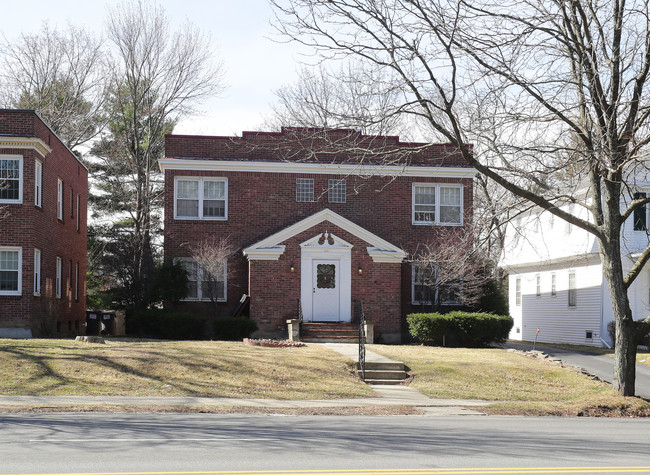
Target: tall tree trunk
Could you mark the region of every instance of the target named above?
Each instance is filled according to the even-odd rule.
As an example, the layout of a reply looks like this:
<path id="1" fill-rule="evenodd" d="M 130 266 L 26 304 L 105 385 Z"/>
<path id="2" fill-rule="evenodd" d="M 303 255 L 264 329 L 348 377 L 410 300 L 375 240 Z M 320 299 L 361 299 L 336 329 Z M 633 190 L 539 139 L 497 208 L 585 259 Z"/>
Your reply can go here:
<path id="1" fill-rule="evenodd" d="M 603 274 L 608 277 L 607 279 L 616 329 L 615 344 L 615 364 L 613 378 L 613 389 L 617 391 L 624 396 L 635 396 L 636 344 L 635 329 L 628 297 L 628 289 L 625 284 L 621 240 L 620 195 L 620 184 L 614 179 L 606 183 L 605 190 L 605 204 L 604 211 L 605 229 L 604 238 L 600 240 L 600 253 L 603 270 Z"/>

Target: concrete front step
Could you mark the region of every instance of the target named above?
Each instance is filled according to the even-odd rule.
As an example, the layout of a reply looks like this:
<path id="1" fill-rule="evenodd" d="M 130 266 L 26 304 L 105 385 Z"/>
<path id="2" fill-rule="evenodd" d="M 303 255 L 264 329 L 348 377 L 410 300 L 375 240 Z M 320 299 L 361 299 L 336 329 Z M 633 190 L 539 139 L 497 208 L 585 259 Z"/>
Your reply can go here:
<path id="1" fill-rule="evenodd" d="M 340 336 L 333 337 L 322 337 L 318 336 L 312 337 L 301 337 L 301 342 L 312 343 L 358 343 L 358 337 L 344 336 Z"/>
<path id="2" fill-rule="evenodd" d="M 365 373 L 366 380 L 402 380 L 406 379 L 407 375 L 405 371 L 389 370 L 370 370 L 366 368 Z M 358 374 L 360 374 L 362 370 L 357 370 Z"/>

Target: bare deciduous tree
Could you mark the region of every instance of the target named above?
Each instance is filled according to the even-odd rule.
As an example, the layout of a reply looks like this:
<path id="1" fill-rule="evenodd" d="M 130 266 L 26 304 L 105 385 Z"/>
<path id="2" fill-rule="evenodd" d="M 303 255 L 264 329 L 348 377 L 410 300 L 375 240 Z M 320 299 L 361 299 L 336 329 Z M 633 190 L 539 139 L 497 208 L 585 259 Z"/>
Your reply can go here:
<path id="1" fill-rule="evenodd" d="M 385 77 L 385 70 L 363 68 L 361 64 L 344 64 L 334 71 L 322 63 L 315 66 L 302 66 L 298 74 L 298 80 L 294 83 L 283 87 L 275 92 L 279 103 L 272 106 L 273 115 L 266 125 L 269 128 L 280 128 L 277 126 L 290 126 L 356 129 L 366 134 L 407 136 L 408 130 L 404 122 L 404 117 L 397 114 L 390 115 L 384 112 L 395 108 L 401 97 L 401 92 L 397 89 L 386 89 L 385 84 L 395 84 L 394 78 Z M 359 76 L 366 79 L 359 82 Z"/>
<path id="2" fill-rule="evenodd" d="M 287 36 L 332 57 L 351 57 L 391 71 L 404 94 L 400 110 L 426 121 L 437 138 L 457 145 L 470 165 L 515 195 L 596 236 L 617 325 L 614 388 L 624 395 L 634 395 L 636 346 L 638 327 L 633 320 L 627 290 L 650 258 L 650 245 L 627 265 L 621 249 L 621 228 L 637 206 L 645 205 L 650 199 L 632 199 L 636 176 L 647 174 L 646 157 L 650 140 L 650 97 L 646 92 L 650 69 L 649 0 L 513 0 L 495 3 L 491 1 L 349 0 L 273 0 L 279 20 L 278 29 Z M 569 203 L 588 209 L 588 219 L 569 212 Z M 474 153 L 464 144 L 476 142 Z"/>
<path id="3" fill-rule="evenodd" d="M 101 129 L 104 121 L 101 111 L 106 72 L 102 41 L 81 28 L 69 26 L 63 31 L 52 29 L 45 22 L 36 34 L 23 33 L 16 39 L 3 38 L 0 48 L 2 55 L 0 73 L 0 100 L 5 107 L 36 110 L 71 149 L 87 142 L 96 136 Z"/>
<path id="4" fill-rule="evenodd" d="M 177 121 L 195 111 L 201 100 L 219 92 L 222 86 L 222 67 L 213 57 L 214 48 L 210 39 L 189 23 L 175 31 L 170 31 L 169 20 L 161 8 L 144 0 L 131 3 L 123 3 L 110 10 L 107 25 L 107 35 L 110 51 L 111 76 L 106 101 L 106 111 L 110 118 L 106 132 L 91 150 L 95 158 L 91 171 L 96 180 L 98 191 L 92 199 L 96 214 L 115 219 L 126 219 L 130 239 L 134 250 L 132 262 L 124 263 L 130 267 L 133 280 L 129 306 L 136 310 L 147 306 L 146 287 L 153 270 L 154 254 L 152 233 L 159 229 L 162 193 L 162 177 L 156 161 L 164 154 L 164 135 L 171 132 Z"/>
<path id="5" fill-rule="evenodd" d="M 481 247 L 477 246 L 476 237 L 471 225 L 467 225 L 469 229 L 458 232 L 454 229 L 433 228 L 431 242 L 420 244 L 410 259 L 415 268 L 414 282 L 416 294 L 416 298 L 421 304 L 430 305 L 438 312 L 443 305 L 465 306 L 470 307 L 475 306 L 483 295 L 487 283 L 494 279 L 491 264 Z M 448 244 L 453 241 L 453 245 Z"/>
<path id="6" fill-rule="evenodd" d="M 212 305 L 212 316 L 216 319 L 218 307 L 217 304 L 219 299 L 225 298 L 225 290 L 224 285 L 226 281 L 228 259 L 235 254 L 237 248 L 226 239 L 215 238 L 203 240 L 191 247 L 192 258 L 198 266 L 197 272 L 201 272 L 202 295 L 209 295 Z"/>

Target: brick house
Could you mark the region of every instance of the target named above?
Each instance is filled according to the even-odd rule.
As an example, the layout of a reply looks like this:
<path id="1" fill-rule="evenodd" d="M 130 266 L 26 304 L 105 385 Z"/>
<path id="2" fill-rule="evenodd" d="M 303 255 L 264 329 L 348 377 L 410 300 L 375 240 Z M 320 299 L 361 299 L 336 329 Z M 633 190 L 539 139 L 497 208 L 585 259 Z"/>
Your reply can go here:
<path id="1" fill-rule="evenodd" d="M 88 194 L 88 171 L 75 155 L 67 148 L 34 110 L 0 110 L 0 337 L 22 337 L 78 334 L 83 332 L 85 319 L 86 231 L 86 214 Z"/>
<path id="2" fill-rule="evenodd" d="M 375 324 L 375 332 L 384 342 L 399 342 L 405 331 L 405 314 L 423 309 L 419 302 L 417 277 L 407 258 L 417 251 L 418 244 L 436 239 L 439 245 L 452 245 L 472 217 L 473 168 L 469 167 L 455 147 L 448 145 L 403 143 L 396 137 L 367 136 L 351 130 L 284 128 L 278 133 L 246 132 L 240 137 L 220 137 L 168 135 L 160 166 L 165 176 L 165 259 L 181 259 L 190 264 L 191 295 L 182 305 L 187 309 L 206 312 L 209 307 L 201 281 L 202 273 L 190 260 L 192 246 L 205 239 L 226 239 L 239 249 L 228 261 L 218 288 L 221 314 L 228 315 L 236 308 L 242 294 L 250 295 L 250 316 L 259 324 L 259 336 L 286 336 L 286 320 L 297 316 L 299 300 L 305 322 L 353 322 L 357 301 L 363 301 L 366 318 Z"/>

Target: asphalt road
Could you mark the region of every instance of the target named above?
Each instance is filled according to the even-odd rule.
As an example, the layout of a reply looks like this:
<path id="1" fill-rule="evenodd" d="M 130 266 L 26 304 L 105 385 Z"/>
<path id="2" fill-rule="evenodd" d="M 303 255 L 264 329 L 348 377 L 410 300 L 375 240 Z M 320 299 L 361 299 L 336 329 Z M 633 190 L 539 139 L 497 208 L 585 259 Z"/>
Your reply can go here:
<path id="1" fill-rule="evenodd" d="M 375 417 L 331 416 L 270 416 L 179 414 L 21 414 L 0 416 L 0 474 L 108 473 L 151 474 L 264 472 L 300 474 L 396 474 L 607 473 L 650 473 L 650 444 L 647 439 L 649 421 L 634 419 L 488 417 L 482 416 L 443 417 L 399 416 Z"/>

